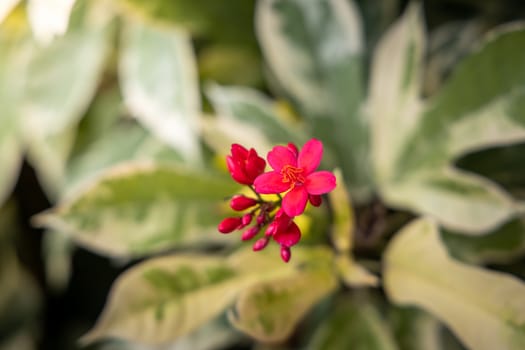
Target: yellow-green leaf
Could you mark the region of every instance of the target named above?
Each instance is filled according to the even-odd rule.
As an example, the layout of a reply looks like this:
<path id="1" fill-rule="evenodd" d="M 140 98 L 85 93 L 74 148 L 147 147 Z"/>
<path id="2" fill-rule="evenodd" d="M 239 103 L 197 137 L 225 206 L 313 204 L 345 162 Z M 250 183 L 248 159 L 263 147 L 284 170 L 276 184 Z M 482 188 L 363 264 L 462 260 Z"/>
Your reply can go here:
<path id="1" fill-rule="evenodd" d="M 355 219 L 351 199 L 349 194 L 340 169 L 334 170 L 334 175 L 336 176 L 337 186 L 328 196 L 333 210 L 333 225 L 331 235 L 332 242 L 337 250 L 342 253 L 347 254 L 352 250 L 353 244 L 355 225 Z"/>
<path id="2" fill-rule="evenodd" d="M 300 252 L 298 248 L 294 253 L 304 254 L 304 264 L 314 264 L 310 268 L 306 267 L 292 275 L 283 278 L 255 284 L 241 293 L 236 303 L 235 308 L 229 315 L 230 320 L 236 328 L 263 342 L 280 342 L 289 337 L 296 325 L 316 303 L 333 291 L 337 286 L 337 281 L 331 268 L 330 260 L 330 254 L 324 253 L 317 257 L 308 255 L 308 251 Z M 292 259 L 299 259 L 295 255 Z M 327 261 L 322 261 L 323 257 Z"/>
<path id="3" fill-rule="evenodd" d="M 282 89 L 285 97 L 289 97 L 296 104 L 299 111 L 307 120 L 313 136 L 325 142 L 326 148 L 333 151 L 336 164 L 341 167 L 351 189 L 354 200 L 364 200 L 369 195 L 371 183 L 369 157 L 368 121 L 362 114 L 360 109 L 364 94 L 363 53 L 364 49 L 360 15 L 353 1 L 337 0 L 306 1 L 300 0 L 263 0 L 257 2 L 256 15 L 256 27 L 259 41 L 265 58 L 274 79 Z"/>
<path id="4" fill-rule="evenodd" d="M 285 265 L 280 259 L 278 250 L 272 246 L 261 252 L 255 253 L 248 249 L 243 250 L 227 258 L 201 254 L 184 254 L 151 259 L 132 268 L 119 277 L 112 289 L 106 306 L 95 327 L 83 337 L 83 342 L 91 342 L 102 338 L 115 337 L 148 344 L 165 344 L 189 333 L 218 315 L 231 303 L 238 294 L 253 284 L 272 279 L 277 279 L 296 274 L 296 265 L 305 261 L 300 259 Z"/>
<path id="5" fill-rule="evenodd" d="M 525 349 L 525 284 L 511 275 L 465 264 L 450 258 L 439 238 L 438 227 L 433 220 L 425 218 L 416 220 L 401 230 L 388 247 L 385 257 L 384 286 L 390 300 L 401 305 L 415 305 L 428 311 L 446 324 L 467 347 L 480 350 L 507 349 Z"/>
<path id="6" fill-rule="evenodd" d="M 351 296 L 347 295 L 345 299 L 338 299 L 337 305 L 331 313 L 314 334 L 307 350 L 327 349 L 377 350 L 396 350 L 397 346 L 391 333 L 376 307 L 370 300 L 355 295 Z"/>
<path id="7" fill-rule="evenodd" d="M 186 32 L 168 27 L 156 27 L 150 24 L 132 20 L 125 21 L 122 39 L 122 48 L 119 65 L 119 74 L 124 100 L 132 115 L 155 135 L 176 149 L 189 161 L 198 162 L 201 154 L 197 134 L 198 119 L 201 113 L 200 98 L 195 60 L 190 38 Z"/>
<path id="8" fill-rule="evenodd" d="M 336 271 L 338 272 L 339 276 L 344 284 L 350 287 L 360 287 L 365 286 L 374 287 L 378 286 L 379 282 L 378 278 L 367 270 L 357 262 L 353 259 L 345 255 L 341 255 L 336 258 L 335 262 L 336 266 Z"/>
<path id="9" fill-rule="evenodd" d="M 75 192 L 74 197 L 64 199 L 58 206 L 36 217 L 35 222 L 40 225 L 69 234 L 77 243 L 101 253 L 117 257 L 127 257 L 148 254 L 183 244 L 221 242 L 226 243 L 234 237 L 219 234 L 216 227 L 224 215 L 221 206 L 225 198 L 232 195 L 239 188 L 235 182 L 218 174 L 199 172 L 165 164 L 161 165 L 146 161 L 124 164 L 112 168 L 87 186 Z"/>

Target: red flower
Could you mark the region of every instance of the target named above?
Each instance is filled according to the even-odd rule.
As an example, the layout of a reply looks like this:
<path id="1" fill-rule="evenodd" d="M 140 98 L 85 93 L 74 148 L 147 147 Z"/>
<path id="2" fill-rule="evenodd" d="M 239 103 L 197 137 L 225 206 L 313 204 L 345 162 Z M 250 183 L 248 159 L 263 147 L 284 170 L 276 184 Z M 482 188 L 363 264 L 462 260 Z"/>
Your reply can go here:
<path id="1" fill-rule="evenodd" d="M 254 182 L 255 191 L 262 194 L 276 194 L 288 191 L 285 195 L 282 202 L 282 208 L 289 217 L 297 216 L 303 213 L 307 202 L 310 197 L 316 196 L 327 193 L 334 189 L 336 185 L 336 180 L 334 175 L 328 171 L 315 171 L 319 165 L 322 157 L 323 146 L 320 140 L 312 139 L 305 144 L 299 153 L 297 149 L 292 143 L 288 147 L 280 146 L 275 146 L 268 154 L 267 158 L 269 163 L 273 170 L 257 177 Z"/>
<path id="2" fill-rule="evenodd" d="M 258 156 L 257 152 L 252 147 L 249 151 L 239 144 L 233 144 L 231 148 L 231 154 L 226 158 L 229 171 L 234 180 L 241 184 L 252 185 L 256 177 L 263 173 L 266 165 L 266 163 L 264 159 Z"/>

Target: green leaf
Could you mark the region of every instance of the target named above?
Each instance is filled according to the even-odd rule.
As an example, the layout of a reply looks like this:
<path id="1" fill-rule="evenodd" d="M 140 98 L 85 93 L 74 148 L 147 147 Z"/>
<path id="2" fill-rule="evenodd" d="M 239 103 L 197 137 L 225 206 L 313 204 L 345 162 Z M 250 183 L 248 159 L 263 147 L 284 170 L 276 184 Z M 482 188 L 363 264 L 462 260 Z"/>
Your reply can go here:
<path id="1" fill-rule="evenodd" d="M 383 195 L 388 202 L 432 216 L 449 229 L 458 231 L 464 234 L 475 235 L 485 234 L 488 230 L 492 230 L 515 214 L 518 207 L 512 199 L 495 184 L 481 177 L 463 172 L 453 168 L 444 168 L 442 169 L 428 170 L 428 172 L 416 174 L 402 182 L 392 182 L 388 188 L 383 188 Z"/>
<path id="2" fill-rule="evenodd" d="M 400 349 L 407 350 L 418 350 L 422 349 L 429 350 L 448 350 L 449 348 L 443 346 L 441 337 L 442 327 L 440 323 L 435 318 L 424 312 L 416 308 L 392 308 L 392 310 L 389 315 L 390 322 L 393 326 L 396 338 L 398 342 Z"/>
<path id="3" fill-rule="evenodd" d="M 525 44 L 525 29 L 522 24 L 502 28 L 491 33 L 478 49 L 458 65 L 451 77 L 436 96 L 429 101 L 416 135 L 406 147 L 400 167 L 404 171 L 410 171 L 431 164 L 445 164 L 457 156 L 469 151 L 496 145 L 513 143 L 525 139 L 525 115 L 519 111 L 525 102 L 525 67 L 520 64 L 525 58 L 525 52 L 514 49 Z M 496 72 L 491 68 L 500 67 Z"/>
<path id="4" fill-rule="evenodd" d="M 346 255 L 341 255 L 336 257 L 335 263 L 337 274 L 338 272 L 339 277 L 346 286 L 354 288 L 359 287 L 367 286 L 368 287 L 376 287 L 379 285 L 379 281 L 378 277 L 371 273 L 364 267 L 357 262 L 353 258 Z"/>
<path id="5" fill-rule="evenodd" d="M 442 232 L 441 237 L 446 245 L 451 255 L 463 261 L 476 264 L 496 263 L 503 264 L 510 263 L 525 254 L 525 219 L 519 218 L 507 223 L 501 227 L 485 235 L 477 237 L 471 237 L 459 234 L 449 231 Z"/>
<path id="6" fill-rule="evenodd" d="M 228 242 L 228 238 L 218 233 L 216 227 L 224 215 L 221 209 L 221 204 L 225 198 L 233 194 L 238 187 L 234 182 L 214 174 L 192 171 L 172 166 L 143 162 L 126 164 L 111 169 L 89 186 L 76 193 L 74 197 L 65 200 L 52 210 L 39 215 L 35 219 L 36 224 L 70 234 L 78 243 L 103 254 L 114 256 L 134 256 L 147 254 L 190 243 Z"/>
<path id="7" fill-rule="evenodd" d="M 483 35 L 487 28 L 486 20 L 479 17 L 474 17 L 469 20 L 458 20 L 445 22 L 432 30 L 429 34 L 429 48 L 427 56 L 423 94 L 427 96 L 434 95 L 446 80 L 455 66 L 467 55 L 472 51 L 476 44 Z"/>
<path id="8" fill-rule="evenodd" d="M 0 3 L 0 22 L 1 24 L 4 20 L 17 5 L 20 1 L 21 0 L 4 0 L 4 1 Z"/>
<path id="9" fill-rule="evenodd" d="M 330 260 L 324 261 L 316 260 L 316 264 L 324 264 L 324 266 L 316 266 L 310 269 L 305 269 L 285 278 L 273 280 L 256 284 L 245 290 L 241 293 L 236 303 L 234 311 L 229 314 L 230 322 L 238 329 L 263 342 L 281 342 L 289 337 L 297 324 L 318 301 L 335 290 L 337 283 L 330 266 Z M 324 259 L 330 258 L 330 254 L 325 254 Z M 292 259 L 296 259 L 295 255 Z"/>
<path id="10" fill-rule="evenodd" d="M 64 196 L 71 196 L 75 191 L 96 178 L 112 167 L 124 163 L 134 161 L 154 161 L 157 163 L 174 163 L 182 160 L 176 151 L 161 141 L 155 138 L 147 131 L 140 126 L 135 124 L 118 124 L 110 128 L 95 141 L 83 152 L 79 154 L 71 161 L 67 175 L 67 179 L 64 191 Z"/>
<path id="11" fill-rule="evenodd" d="M 355 197 L 362 199 L 368 193 L 370 182 L 368 157 L 368 131 L 364 116 L 358 111 L 364 95 L 363 72 L 363 50 L 360 17 L 353 3 L 345 0 L 302 1 L 298 0 L 266 0 L 258 2 L 256 13 L 256 28 L 263 53 L 272 73 L 285 91 L 298 106 L 301 113 L 308 119 L 313 135 L 319 138 L 335 151 L 336 161 L 342 168 L 349 185 Z"/>
<path id="12" fill-rule="evenodd" d="M 336 176 L 337 186 L 333 191 L 327 194 L 331 204 L 334 216 L 333 221 L 333 228 L 331 234 L 332 241 L 337 251 L 344 254 L 348 254 L 352 250 L 353 244 L 355 225 L 355 217 L 351 201 L 350 195 L 347 190 L 344 181 L 342 177 L 342 173 L 340 169 L 334 169 L 334 175 Z"/>
<path id="13" fill-rule="evenodd" d="M 138 342 L 152 344 L 160 344 L 170 342 L 189 333 L 218 315 L 232 302 L 237 294 L 255 283 L 271 279 L 277 279 L 296 273 L 294 263 L 285 264 L 280 261 L 277 250 L 269 247 L 265 251 L 256 253 L 246 250 L 233 255 L 228 258 L 205 255 L 178 255 L 151 259 L 128 270 L 115 282 L 106 306 L 99 320 L 93 329 L 82 338 L 85 343 L 108 337 L 116 337 Z"/>
<path id="14" fill-rule="evenodd" d="M 276 115 L 276 107 L 274 103 L 262 94 L 253 89 L 238 87 L 224 87 L 217 85 L 211 85 L 208 89 L 208 95 L 217 114 L 218 120 L 216 122 L 219 126 L 233 124 L 237 125 L 229 132 L 233 134 L 237 132 L 237 128 L 254 128 L 254 132 L 260 132 L 270 146 L 278 143 L 285 144 L 290 142 L 298 144 L 302 144 L 306 140 L 306 136 L 300 127 L 291 123 Z M 265 154 L 263 149 L 258 149 L 261 154 Z M 234 143 L 239 140 L 233 140 Z M 228 145 L 228 151 L 231 144 Z M 240 135 L 245 133 L 237 133 Z M 244 144 L 247 146 L 251 144 Z"/>
<path id="15" fill-rule="evenodd" d="M 390 332 L 375 306 L 369 300 L 362 298 L 356 298 L 356 296 L 338 300 L 337 306 L 314 334 L 308 348 L 312 350 L 317 349 L 342 349 L 365 350 L 393 350 L 398 349 Z"/>
<path id="16" fill-rule="evenodd" d="M 525 162 L 523 162 L 523 154 L 525 154 L 525 143 L 515 145 L 493 148 L 468 154 L 457 160 L 456 165 L 460 168 L 468 171 L 477 173 L 497 183 L 510 193 L 514 198 L 525 199 Z"/>
<path id="17" fill-rule="evenodd" d="M 520 106 L 525 100 L 525 69 L 521 69 L 522 52 L 514 53 L 514 48 L 525 44 L 525 30 L 520 25 L 497 30 L 480 47 L 459 65 L 453 75 L 437 95 L 428 101 L 422 111 L 395 117 L 382 134 L 379 124 L 374 126 L 375 153 L 374 161 L 383 198 L 391 205 L 409 209 L 432 216 L 448 228 L 471 234 L 481 234 L 494 229 L 517 213 L 518 206 L 508 195 L 492 183 L 476 176 L 466 174 L 452 168 L 453 161 L 465 152 L 501 144 L 508 144 L 525 139 L 524 114 L 519 112 Z M 399 137 L 399 142 L 389 141 L 385 135 L 391 133 L 394 140 Z M 383 159 L 381 157 L 388 148 L 394 151 Z M 493 66 L 502 67 L 501 72 L 492 70 Z M 483 86 L 483 89 L 472 89 L 473 86 Z M 412 66 L 410 56 L 406 62 Z M 383 149 L 376 146 L 384 142 Z M 408 122 L 402 122 L 408 116 Z M 419 91 L 414 90 L 415 97 Z"/>
<path id="18" fill-rule="evenodd" d="M 525 321 L 523 317 L 525 313 L 525 286 L 523 282 L 510 275 L 464 264 L 450 258 L 440 240 L 436 223 L 430 219 L 418 219 L 409 224 L 398 233 L 387 249 L 384 260 L 384 285 L 387 295 L 392 302 L 401 305 L 415 305 L 428 311 L 446 324 L 467 347 L 474 349 L 521 349 L 525 347 Z"/>
<path id="19" fill-rule="evenodd" d="M 66 179 L 67 163 L 75 140 L 76 132 L 76 127 L 69 127 L 51 136 L 45 137 L 41 139 L 34 137 L 30 142 L 29 148 L 27 151 L 27 158 L 37 172 L 40 183 L 48 197 L 53 201 L 56 201 L 63 189 Z"/>
<path id="20" fill-rule="evenodd" d="M 187 33 L 169 27 L 156 27 L 136 21 L 129 20 L 125 22 L 122 38 L 122 47 L 119 68 L 119 74 L 124 100 L 132 115 L 155 135 L 179 151 L 187 160 L 196 162 L 200 160 L 201 153 L 197 136 L 197 128 L 200 115 L 200 99 L 195 61 L 190 39 Z"/>
<path id="21" fill-rule="evenodd" d="M 378 283 L 378 279 L 355 261 L 351 253 L 353 246 L 355 223 L 355 219 L 350 197 L 345 185 L 340 169 L 335 169 L 334 172 L 338 186 L 331 192 L 328 195 L 333 212 L 333 225 L 331 235 L 332 243 L 339 254 L 336 258 L 335 262 L 336 270 L 343 282 L 347 285 L 352 287 L 363 286 L 376 286 Z"/>
<path id="22" fill-rule="evenodd" d="M 399 16 L 400 0 L 357 0 L 355 1 L 359 8 L 363 18 L 364 32 L 366 36 L 367 48 L 374 48 L 377 44 L 377 42 L 382 34 L 386 32 L 387 27 Z"/>
<path id="23" fill-rule="evenodd" d="M 3 288 L 0 288 L 0 332 L 4 341 L 10 334 L 18 331 L 25 325 L 33 324 L 35 318 L 41 302 L 39 293 L 39 289 L 32 277 L 25 269 L 20 262 L 18 256 L 15 245 L 15 240 L 20 231 L 18 225 L 18 214 L 15 206 L 11 202 L 7 202 L 6 204 L 0 207 L 0 284 Z"/>
<path id="24" fill-rule="evenodd" d="M 64 36 L 55 40 L 51 44 L 44 47 L 38 46 L 35 42 L 30 43 L 30 55 L 24 74 L 26 83 L 23 87 L 23 98 L 20 110 L 24 114 L 25 134 L 26 141 L 30 144 L 33 137 L 41 137 L 52 136 L 79 121 L 93 96 L 100 79 L 109 48 L 111 34 L 113 28 L 107 15 L 102 12 L 107 9 L 99 6 L 84 7 L 78 7 L 79 23 Z"/>
<path id="25" fill-rule="evenodd" d="M 221 84 L 231 85 L 254 86 L 260 86 L 263 84 L 262 65 L 262 60 L 257 51 L 238 46 L 225 46 L 220 40 L 216 44 L 205 47 L 199 52 L 198 61 L 199 75 L 202 81 L 214 81 Z"/>
<path id="26" fill-rule="evenodd" d="M 174 344 L 172 350 L 182 350 L 186 349 L 197 350 L 212 350 L 220 348 L 224 348 L 233 347 L 235 343 L 238 343 L 243 337 L 240 333 L 235 331 L 228 323 L 225 317 L 222 316 L 205 324 L 189 334 L 185 336 L 178 338 Z"/>
<path id="27" fill-rule="evenodd" d="M 211 2 L 207 0 L 195 0 L 191 1 L 181 0 L 172 0 L 168 1 L 160 0 L 119 0 L 117 3 L 126 17 L 138 17 L 159 25 L 175 27 L 189 31 L 192 35 L 214 39 L 221 42 L 251 44 L 254 39 L 252 16 L 255 0 L 215 0 Z"/>
<path id="28" fill-rule="evenodd" d="M 108 53 L 112 28 L 108 15 L 100 16 L 101 6 L 77 6 L 75 13 L 78 20 L 68 33 L 45 46 L 41 46 L 28 38 L 23 39 L 18 49 L 26 55 L 24 60 L 13 60 L 10 64 L 20 66 L 21 74 L 15 78 L 24 82 L 19 88 L 19 100 L 15 108 L 20 117 L 29 160 L 35 169 L 42 185 L 51 198 L 55 198 L 64 182 L 66 162 L 73 144 L 77 124 L 94 94 L 101 77 L 106 57 Z M 37 7 L 44 6 L 37 3 Z"/>
<path id="29" fill-rule="evenodd" d="M 42 242 L 42 255 L 44 260 L 44 264 L 46 276 L 47 287 L 54 292 L 64 292 L 68 285 L 71 276 L 73 265 L 73 257 L 74 247 L 70 238 L 60 232 L 54 231 L 47 231 L 43 237 Z"/>
<path id="30" fill-rule="evenodd" d="M 21 44 L 17 40 L 16 35 L 13 35 L 7 26 L 0 26 L 0 50 L 2 53 L 0 56 L 0 104 L 2 111 L 0 114 L 0 163 L 4 169 L 0 173 L 0 205 L 2 205 L 14 187 L 22 160 L 22 146 L 19 135 L 20 124 L 16 109 L 18 104 L 20 87 L 22 84 L 18 78 L 21 73 L 21 64 L 13 65 L 13 63 L 25 59 L 26 51 L 20 48 Z"/>
<path id="31" fill-rule="evenodd" d="M 74 148 L 71 155 L 72 158 L 76 157 L 79 153 L 83 153 L 108 132 L 121 120 L 123 108 L 123 103 L 118 84 L 115 80 L 111 85 L 102 89 L 99 89 L 80 123 L 79 122 Z"/>
<path id="32" fill-rule="evenodd" d="M 22 160 L 22 151 L 15 127 L 16 127 L 14 119 L 7 120 L 10 116 L 7 114 L 4 115 L 0 114 L 0 123 L 2 126 L 0 129 L 0 164 L 2 164 L 3 169 L 0 173 L 0 205 L 2 205 L 14 187 Z M 0 96 L 0 102 L 4 99 Z"/>
<path id="33" fill-rule="evenodd" d="M 44 44 L 49 44 L 55 36 L 64 34 L 67 29 L 72 8 L 75 4 L 75 0 L 64 0 L 51 3 L 46 0 L 30 0 L 27 5 L 28 17 L 35 37 Z"/>
<path id="34" fill-rule="evenodd" d="M 372 144 L 372 153 L 376 176 L 381 185 L 390 179 L 397 163 L 399 154 L 407 139 L 417 125 L 420 109 L 422 104 L 419 96 L 422 76 L 422 64 L 425 47 L 425 39 L 421 6 L 413 2 L 408 8 L 405 13 L 392 27 L 379 42 L 373 57 L 370 89 L 367 104 L 367 111 L 371 120 Z"/>
<path id="35" fill-rule="evenodd" d="M 221 316 L 205 324 L 189 334 L 185 336 L 178 337 L 176 341 L 167 345 L 155 346 L 150 346 L 140 343 L 132 341 L 128 341 L 121 338 L 112 338 L 101 341 L 97 341 L 96 345 L 86 347 L 89 349 L 93 348 L 97 350 L 191 350 L 214 350 L 232 347 L 239 343 L 244 344 L 246 340 L 240 333 L 236 331 L 228 324 L 226 318 Z"/>

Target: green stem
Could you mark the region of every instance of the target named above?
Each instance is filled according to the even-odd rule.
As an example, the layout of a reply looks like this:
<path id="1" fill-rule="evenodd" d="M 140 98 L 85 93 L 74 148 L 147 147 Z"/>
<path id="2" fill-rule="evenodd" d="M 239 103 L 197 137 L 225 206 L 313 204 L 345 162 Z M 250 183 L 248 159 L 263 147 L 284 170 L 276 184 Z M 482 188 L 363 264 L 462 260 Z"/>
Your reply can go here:
<path id="1" fill-rule="evenodd" d="M 258 192 L 256 192 L 252 185 L 247 186 L 249 187 L 256 196 L 260 202 L 264 202 L 263 198 L 261 196 Z"/>

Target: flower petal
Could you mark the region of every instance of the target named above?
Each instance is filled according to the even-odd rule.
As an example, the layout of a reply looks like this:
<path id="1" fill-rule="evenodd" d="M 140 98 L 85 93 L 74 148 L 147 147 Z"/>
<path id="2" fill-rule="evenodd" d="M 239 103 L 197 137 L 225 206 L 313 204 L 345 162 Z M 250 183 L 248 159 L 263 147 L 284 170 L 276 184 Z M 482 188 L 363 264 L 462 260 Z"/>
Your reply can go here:
<path id="1" fill-rule="evenodd" d="M 286 165 L 290 165 L 296 168 L 297 164 L 297 158 L 294 154 L 289 148 L 282 146 L 276 146 L 268 153 L 267 158 L 268 162 L 274 170 L 279 171 Z"/>
<path id="2" fill-rule="evenodd" d="M 310 139 L 303 147 L 300 152 L 298 156 L 298 167 L 304 169 L 306 175 L 312 173 L 319 165 L 322 157 L 323 151 L 323 146 L 322 142 L 316 139 Z"/>
<path id="3" fill-rule="evenodd" d="M 259 175 L 263 173 L 266 165 L 266 161 L 262 158 L 258 156 L 257 152 L 252 148 L 249 152 L 245 164 L 245 171 L 248 177 L 252 179 L 252 182 Z"/>
<path id="4" fill-rule="evenodd" d="M 273 236 L 274 240 L 282 246 L 286 247 L 290 247 L 296 244 L 300 241 L 301 237 L 301 233 L 299 227 L 292 221 L 287 229 L 283 231 L 278 232 Z"/>
<path id="5" fill-rule="evenodd" d="M 231 153 L 235 160 L 245 160 L 248 155 L 248 151 L 246 148 L 239 144 L 232 144 L 231 147 Z"/>
<path id="6" fill-rule="evenodd" d="M 244 171 L 243 167 L 240 161 L 235 160 L 233 156 L 227 156 L 226 158 L 227 166 L 231 175 L 233 179 L 239 183 L 249 185 L 251 185 L 253 181 L 251 181 Z"/>
<path id="7" fill-rule="evenodd" d="M 299 152 L 298 149 L 296 145 L 292 143 L 288 143 L 287 147 L 288 147 L 289 150 L 293 153 L 295 157 L 297 157 Z"/>
<path id="8" fill-rule="evenodd" d="M 282 203 L 282 207 L 284 211 L 288 216 L 293 217 L 300 215 L 304 212 L 306 204 L 308 200 L 308 193 L 304 186 L 296 186 L 286 194 L 283 199 Z"/>
<path id="9" fill-rule="evenodd" d="M 326 171 L 321 171 L 310 174 L 306 179 L 305 186 L 307 192 L 312 195 L 319 195 L 327 193 L 333 190 L 336 186 L 336 179 L 333 173 Z"/>
<path id="10" fill-rule="evenodd" d="M 290 188 L 290 184 L 282 182 L 282 176 L 278 171 L 273 171 L 262 174 L 255 179 L 254 183 L 255 191 L 261 194 L 271 194 L 282 193 Z"/>

